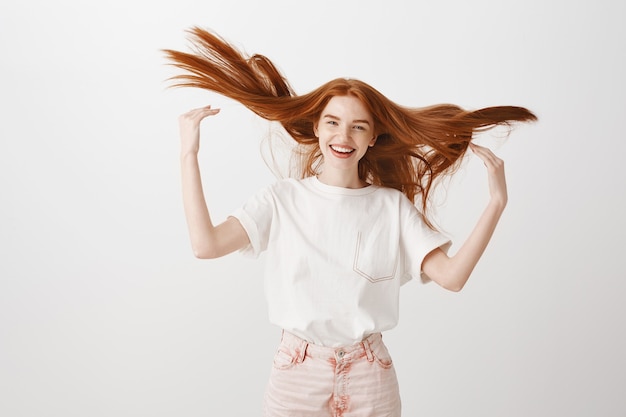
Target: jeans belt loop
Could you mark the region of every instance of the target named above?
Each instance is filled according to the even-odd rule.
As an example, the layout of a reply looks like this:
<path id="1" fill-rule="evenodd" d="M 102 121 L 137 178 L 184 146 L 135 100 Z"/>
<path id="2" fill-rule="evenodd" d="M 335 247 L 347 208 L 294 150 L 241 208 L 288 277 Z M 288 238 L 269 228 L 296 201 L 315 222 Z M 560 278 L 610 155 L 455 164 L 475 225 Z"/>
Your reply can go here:
<path id="1" fill-rule="evenodd" d="M 369 340 L 365 339 L 367 340 L 363 340 L 361 343 L 364 349 L 367 359 L 369 362 L 373 362 L 374 359 Z"/>
<path id="2" fill-rule="evenodd" d="M 297 356 L 296 361 L 298 363 L 302 363 L 304 360 L 306 356 L 306 351 L 308 346 L 308 342 L 305 340 L 303 340 L 301 344 L 300 349 Z"/>

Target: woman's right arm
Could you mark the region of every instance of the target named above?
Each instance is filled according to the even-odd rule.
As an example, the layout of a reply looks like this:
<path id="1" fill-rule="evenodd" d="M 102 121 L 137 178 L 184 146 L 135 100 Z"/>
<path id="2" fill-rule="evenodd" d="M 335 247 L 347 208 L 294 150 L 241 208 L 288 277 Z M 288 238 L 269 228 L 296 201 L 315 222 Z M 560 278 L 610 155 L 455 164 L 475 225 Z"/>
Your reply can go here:
<path id="1" fill-rule="evenodd" d="M 216 115 L 219 111 L 209 106 L 192 110 L 179 117 L 179 123 L 181 142 L 181 169 L 183 200 L 184 209 L 193 252 L 196 257 L 203 259 L 211 259 L 223 256 L 246 246 L 249 242 L 248 236 L 238 220 L 232 216 L 217 226 L 213 225 L 207 206 L 203 190 L 197 155 L 199 150 L 200 124 L 205 117 Z"/>

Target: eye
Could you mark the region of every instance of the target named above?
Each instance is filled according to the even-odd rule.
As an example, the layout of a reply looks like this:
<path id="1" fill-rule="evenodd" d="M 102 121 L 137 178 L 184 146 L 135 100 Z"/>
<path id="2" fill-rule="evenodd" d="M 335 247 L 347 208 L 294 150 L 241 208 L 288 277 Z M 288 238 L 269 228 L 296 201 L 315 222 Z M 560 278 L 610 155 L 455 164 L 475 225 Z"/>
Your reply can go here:
<path id="1" fill-rule="evenodd" d="M 334 126 L 336 126 L 339 124 L 335 121 L 333 120 L 329 120 L 328 119 L 327 124 Z"/>
<path id="2" fill-rule="evenodd" d="M 366 127 L 362 125 L 356 125 L 355 124 L 354 129 L 361 131 L 365 131 L 366 129 Z"/>

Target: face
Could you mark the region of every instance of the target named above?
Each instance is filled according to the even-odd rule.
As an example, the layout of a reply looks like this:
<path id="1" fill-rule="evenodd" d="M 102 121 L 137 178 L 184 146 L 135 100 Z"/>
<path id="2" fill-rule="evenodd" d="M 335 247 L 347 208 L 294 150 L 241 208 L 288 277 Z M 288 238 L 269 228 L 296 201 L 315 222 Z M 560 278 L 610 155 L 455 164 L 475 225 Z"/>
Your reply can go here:
<path id="1" fill-rule="evenodd" d="M 360 100 L 352 96 L 336 96 L 331 99 L 322 112 L 319 120 L 314 128 L 315 133 L 319 140 L 319 144 L 324 160 L 325 171 L 328 169 L 348 171 L 352 174 L 358 173 L 358 162 L 366 152 L 368 148 L 374 145 L 375 140 L 373 117 Z"/>

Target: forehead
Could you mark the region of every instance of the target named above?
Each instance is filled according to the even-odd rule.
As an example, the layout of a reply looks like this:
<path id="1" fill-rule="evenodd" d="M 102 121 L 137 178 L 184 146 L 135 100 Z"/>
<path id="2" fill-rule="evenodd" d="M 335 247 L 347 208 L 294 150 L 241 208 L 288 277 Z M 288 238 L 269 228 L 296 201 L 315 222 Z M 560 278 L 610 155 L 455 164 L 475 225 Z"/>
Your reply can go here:
<path id="1" fill-rule="evenodd" d="M 354 119 L 373 120 L 372 115 L 362 101 L 356 97 L 352 96 L 333 96 L 330 100 L 322 112 L 322 116 L 329 115 L 329 114 L 338 117 L 344 117 L 350 119 Z"/>

